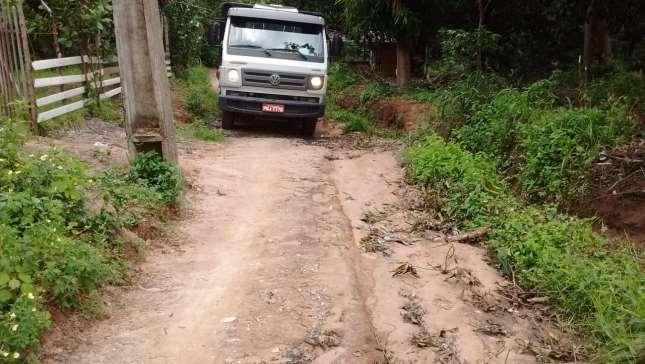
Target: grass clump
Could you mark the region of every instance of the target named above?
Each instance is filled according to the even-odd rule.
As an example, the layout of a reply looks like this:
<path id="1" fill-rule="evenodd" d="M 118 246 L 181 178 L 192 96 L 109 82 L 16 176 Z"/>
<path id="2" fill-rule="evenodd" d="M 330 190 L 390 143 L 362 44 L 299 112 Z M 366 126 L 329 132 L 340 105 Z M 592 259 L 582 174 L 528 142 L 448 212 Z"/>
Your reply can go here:
<path id="1" fill-rule="evenodd" d="M 457 220 L 462 228 L 486 227 L 490 229 L 488 242 L 506 274 L 515 276 L 521 285 L 551 298 L 565 314 L 571 317 L 579 328 L 591 335 L 603 362 L 635 362 L 645 346 L 645 332 L 642 322 L 645 312 L 644 274 L 640 268 L 642 256 L 631 251 L 611 249 L 605 239 L 593 232 L 590 221 L 558 215 L 554 209 L 526 206 L 511 194 L 509 187 L 496 171 L 495 164 L 482 155 L 476 155 L 464 150 L 457 143 L 444 141 L 441 137 L 431 134 L 413 143 L 406 151 L 404 158 L 407 164 L 409 177 L 414 181 L 437 193 L 440 197 L 440 204 L 445 213 Z"/>
<path id="2" fill-rule="evenodd" d="M 338 122 L 342 123 L 344 132 L 360 132 L 371 133 L 375 131 L 375 127 L 373 123 L 366 117 L 358 113 L 351 111 L 337 108 L 328 112 L 327 115 Z"/>
<path id="3" fill-rule="evenodd" d="M 51 323 L 47 305 L 56 305 L 65 309 L 82 309 L 103 283 L 121 281 L 128 275 L 123 243 L 113 237 L 120 228 L 134 225 L 175 198 L 180 190 L 178 173 L 173 167 L 148 155 L 136 159 L 130 171 L 111 170 L 94 175 L 82 162 L 56 149 L 30 154 L 23 152 L 26 137 L 12 120 L 3 120 L 0 130 L 0 357 L 18 361 L 29 358 L 33 349 L 37 348 L 40 336 Z"/>
<path id="4" fill-rule="evenodd" d="M 369 103 L 379 98 L 390 96 L 393 92 L 392 88 L 387 83 L 381 82 L 373 82 L 366 85 L 366 86 L 359 96 L 359 102 L 364 105 Z"/>
<path id="5" fill-rule="evenodd" d="M 359 79 L 357 75 L 349 68 L 349 66 L 343 63 L 336 63 L 331 65 L 329 75 L 328 84 L 328 88 L 332 91 L 338 91 L 346 89 L 358 83 Z"/>
<path id="6" fill-rule="evenodd" d="M 533 200 L 546 200 L 558 203 L 567 203 L 588 194 L 588 176 L 592 163 L 603 149 L 618 144 L 631 130 L 631 124 L 623 107 L 617 106 L 606 110 L 595 108 L 559 108 L 543 110 L 535 110 L 530 122 L 520 124 L 517 137 L 519 141 L 519 165 L 518 180 L 524 193 Z"/>
<path id="7" fill-rule="evenodd" d="M 192 123 L 179 126 L 179 130 L 183 135 L 200 140 L 214 142 L 220 142 L 224 141 L 225 137 L 223 133 L 219 130 L 213 128 L 206 124 L 203 120 L 199 119 L 194 119 Z"/>
<path id="8" fill-rule="evenodd" d="M 163 160 L 159 154 L 152 152 L 138 154 L 132 163 L 130 173 L 130 180 L 135 183 L 150 187 L 159 193 L 164 203 L 173 203 L 179 198 L 183 186 L 183 182 L 178 168 Z"/>
<path id="9" fill-rule="evenodd" d="M 215 118 L 218 112 L 218 95 L 211 89 L 209 78 L 209 70 L 203 66 L 191 66 L 183 72 L 180 82 L 187 110 L 190 114 L 192 118 L 197 118 L 205 120 L 211 120 Z"/>

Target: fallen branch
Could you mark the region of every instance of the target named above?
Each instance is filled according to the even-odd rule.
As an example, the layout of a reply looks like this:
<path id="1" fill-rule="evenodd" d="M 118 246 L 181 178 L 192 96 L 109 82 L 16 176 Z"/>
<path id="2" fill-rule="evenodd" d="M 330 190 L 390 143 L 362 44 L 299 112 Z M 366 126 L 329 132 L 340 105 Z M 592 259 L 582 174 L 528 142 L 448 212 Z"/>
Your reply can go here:
<path id="1" fill-rule="evenodd" d="M 449 237 L 447 240 L 449 242 L 463 243 L 467 243 L 471 244 L 479 241 L 486 237 L 488 233 L 488 228 L 482 228 L 470 232 Z"/>

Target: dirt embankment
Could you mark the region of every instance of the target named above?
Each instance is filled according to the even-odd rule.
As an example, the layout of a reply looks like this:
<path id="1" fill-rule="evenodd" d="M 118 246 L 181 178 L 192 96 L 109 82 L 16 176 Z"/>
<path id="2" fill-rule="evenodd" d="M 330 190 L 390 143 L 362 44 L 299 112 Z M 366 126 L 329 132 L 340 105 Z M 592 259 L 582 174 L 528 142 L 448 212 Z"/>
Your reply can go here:
<path id="1" fill-rule="evenodd" d="M 599 229 L 604 230 L 610 235 L 622 239 L 628 239 L 641 249 L 645 248 L 645 139 L 635 138 L 627 144 L 601 154 L 599 160 L 594 163 L 592 173 L 592 191 L 590 201 L 581 208 L 585 215 L 600 217 Z"/>

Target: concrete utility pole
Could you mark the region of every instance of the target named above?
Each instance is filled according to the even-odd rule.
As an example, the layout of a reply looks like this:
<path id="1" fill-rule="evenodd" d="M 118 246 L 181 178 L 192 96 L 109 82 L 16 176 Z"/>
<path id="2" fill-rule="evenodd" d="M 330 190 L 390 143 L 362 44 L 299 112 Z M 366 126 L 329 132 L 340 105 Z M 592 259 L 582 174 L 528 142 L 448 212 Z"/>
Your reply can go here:
<path id="1" fill-rule="evenodd" d="M 136 153 L 154 150 L 160 152 L 167 161 L 177 164 L 177 153 L 175 129 L 173 118 L 172 102 L 166 70 L 162 28 L 158 0 L 113 0 L 115 32 L 121 81 L 124 93 L 124 100 L 126 115 L 125 122 L 130 156 L 133 157 Z"/>

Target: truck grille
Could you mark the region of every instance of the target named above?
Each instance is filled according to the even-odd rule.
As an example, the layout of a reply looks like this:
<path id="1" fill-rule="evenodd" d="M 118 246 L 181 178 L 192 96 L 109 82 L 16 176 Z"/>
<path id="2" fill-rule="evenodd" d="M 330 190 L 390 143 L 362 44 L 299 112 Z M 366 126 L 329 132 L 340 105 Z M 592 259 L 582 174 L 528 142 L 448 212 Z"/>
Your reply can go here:
<path id="1" fill-rule="evenodd" d="M 249 86 L 262 87 L 283 89 L 298 90 L 302 91 L 306 90 L 307 75 L 283 72 L 275 72 L 256 70 L 242 69 L 243 79 L 243 86 Z M 279 76 L 279 83 L 276 85 L 272 84 L 271 80 L 273 75 Z"/>

